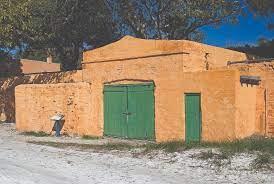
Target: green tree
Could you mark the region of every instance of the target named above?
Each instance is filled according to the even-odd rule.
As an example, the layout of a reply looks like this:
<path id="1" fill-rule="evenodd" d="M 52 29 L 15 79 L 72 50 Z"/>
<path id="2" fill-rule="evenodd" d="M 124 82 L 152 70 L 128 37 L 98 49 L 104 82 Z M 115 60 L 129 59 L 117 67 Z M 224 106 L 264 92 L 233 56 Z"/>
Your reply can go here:
<path id="1" fill-rule="evenodd" d="M 109 4 L 112 9 L 114 19 L 118 24 L 119 31 L 123 34 L 127 34 L 129 33 L 141 38 L 170 39 L 184 39 L 201 40 L 202 36 L 201 28 L 208 25 L 220 25 L 221 23 L 228 22 L 232 23 L 236 21 L 241 9 L 239 2 L 235 0 L 162 0 L 108 0 Z"/>
<path id="2" fill-rule="evenodd" d="M 1 0 L 0 11 L 0 44 L 7 48 L 13 48 L 17 47 L 21 50 L 39 50 L 48 54 L 53 55 L 62 62 L 63 69 L 68 70 L 75 69 L 79 67 L 80 54 L 85 44 L 90 45 L 94 47 L 102 45 L 113 39 L 114 33 L 112 23 L 111 14 L 104 1 L 90 0 Z"/>
<path id="3" fill-rule="evenodd" d="M 246 0 L 246 3 L 251 11 L 256 15 L 265 16 L 263 17 L 269 18 L 269 22 L 268 27 L 269 29 L 274 30 L 274 20 L 273 22 L 274 14 L 274 1 L 272 0 Z"/>
<path id="4" fill-rule="evenodd" d="M 231 47 L 228 49 L 230 49 L 246 53 L 253 57 L 249 58 L 251 59 L 254 58 L 254 57 L 259 59 L 262 58 L 274 58 L 274 51 L 273 53 L 274 47 L 274 39 L 270 40 L 269 40 L 262 38 L 258 40 L 258 44 L 254 46 L 255 45 L 248 45 L 235 47 Z"/>
<path id="5" fill-rule="evenodd" d="M 20 47 L 21 48 L 22 47 L 24 42 L 28 40 L 32 40 L 33 30 L 30 21 L 31 15 L 28 11 L 28 7 L 30 6 L 31 1 L 29 0 L 0 0 L 0 46 L 3 50 L 3 48 L 9 49 L 8 48 Z"/>
<path id="6" fill-rule="evenodd" d="M 22 64 L 18 61 L 13 59 L 11 55 L 7 52 L 3 50 L 0 49 L 0 78 L 3 77 L 8 77 L 10 76 L 22 74 L 21 65 Z"/>
<path id="7" fill-rule="evenodd" d="M 87 46 L 94 48 L 110 42 L 118 37 L 126 34 L 130 34 L 140 38 L 169 39 L 181 39 L 202 40 L 203 36 L 202 27 L 210 25 L 217 26 L 225 22 L 235 23 L 241 10 L 241 4 L 236 0 L 133 0 L 0 0 L 0 48 L 11 49 L 17 48 L 20 52 L 26 51 L 29 53 L 22 53 L 26 56 L 33 51 L 41 53 L 31 54 L 33 56 L 53 55 L 56 59 L 61 61 L 62 65 L 65 70 L 75 69 L 79 67 L 80 53 Z"/>
<path id="8" fill-rule="evenodd" d="M 268 15 L 273 15 L 274 11 L 274 1 L 272 0 L 250 0 L 246 1 L 246 2 L 249 6 L 251 10 L 261 15 L 270 16 Z"/>
<path id="9" fill-rule="evenodd" d="M 46 39 L 36 42 L 36 48 L 42 47 L 43 49 L 46 44 L 50 54 L 52 51 L 55 56 L 63 62 L 63 67 L 66 69 L 73 69 L 79 67 L 79 62 L 81 50 L 84 48 L 84 44 L 91 45 L 95 47 L 105 44 L 113 39 L 113 31 L 111 21 L 111 15 L 104 1 L 90 0 L 40 0 L 34 4 L 37 6 L 33 8 L 32 12 L 34 17 L 39 17 L 38 21 L 43 20 L 40 28 L 45 35 L 44 35 Z M 37 21 L 36 24 L 40 25 Z"/>

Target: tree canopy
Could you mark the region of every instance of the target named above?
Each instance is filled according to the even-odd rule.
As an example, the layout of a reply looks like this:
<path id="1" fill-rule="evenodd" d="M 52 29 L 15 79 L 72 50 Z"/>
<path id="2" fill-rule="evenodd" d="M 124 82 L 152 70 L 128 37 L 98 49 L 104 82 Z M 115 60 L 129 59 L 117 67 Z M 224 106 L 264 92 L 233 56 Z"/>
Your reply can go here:
<path id="1" fill-rule="evenodd" d="M 272 0 L 250 0 L 246 1 L 246 2 L 253 11 L 261 15 L 267 16 L 272 15 L 273 15 L 274 11 L 274 1 Z"/>
<path id="2" fill-rule="evenodd" d="M 62 65 L 64 69 L 74 69 L 78 67 L 79 56 L 79 52 L 84 48 L 84 44 L 88 44 L 93 46 L 97 46 L 105 43 L 111 40 L 113 35 L 111 16 L 104 1 L 88 0 L 1 0 L 0 9 L 0 46 L 7 48 L 17 48 L 24 50 L 41 50 L 57 57 L 62 61 Z"/>
<path id="3" fill-rule="evenodd" d="M 268 28 L 272 30 L 274 30 L 274 1 L 272 0 L 247 0 L 246 2 L 249 7 L 250 10 L 256 15 L 264 16 L 265 17 L 269 18 Z"/>
<path id="4" fill-rule="evenodd" d="M 134 0 L 0 0 L 0 48 L 5 49 L 16 49 L 20 55 L 27 57 L 36 57 L 43 58 L 48 55 L 53 55 L 56 61 L 60 61 L 64 70 L 69 70 L 78 68 L 81 60 L 81 51 L 87 48 L 94 48 L 108 43 L 124 35 L 129 34 L 141 38 L 168 39 L 188 39 L 202 41 L 204 32 L 200 29 L 207 25 L 217 26 L 223 23 L 234 23 L 242 10 L 242 4 L 237 0 Z M 249 7 L 255 7 L 252 3 Z"/>
<path id="5" fill-rule="evenodd" d="M 234 47 L 230 47 L 230 49 L 246 53 L 254 57 L 263 58 L 274 58 L 274 51 L 273 53 L 274 47 L 274 39 L 270 40 L 264 39 L 259 39 L 257 45 L 249 45 Z"/>
<path id="6" fill-rule="evenodd" d="M 113 13 L 115 22 L 118 22 L 118 30 L 122 33 L 129 33 L 141 38 L 168 39 L 184 39 L 201 40 L 202 36 L 201 27 L 209 25 L 218 25 L 224 22 L 235 22 L 238 15 L 241 9 L 238 1 L 228 0 L 151 0 L 108 0 Z"/>
<path id="7" fill-rule="evenodd" d="M 13 59 L 9 53 L 5 52 L 5 51 L 0 49 L 0 77 L 7 77 L 15 75 L 20 75 L 22 72 L 21 67 L 21 63 L 17 61 L 13 60 Z"/>

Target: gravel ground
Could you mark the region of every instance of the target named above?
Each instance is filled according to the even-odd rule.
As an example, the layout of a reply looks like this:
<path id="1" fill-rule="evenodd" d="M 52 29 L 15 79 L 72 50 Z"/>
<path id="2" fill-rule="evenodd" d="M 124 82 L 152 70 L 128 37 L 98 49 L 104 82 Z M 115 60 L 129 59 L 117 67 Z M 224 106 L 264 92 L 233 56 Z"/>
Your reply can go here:
<path id="1" fill-rule="evenodd" d="M 111 141 L 119 141 L 109 139 L 84 141 L 78 138 L 65 138 L 57 139 L 52 137 L 48 138 L 41 138 L 27 137 L 17 134 L 13 125 L 0 125 L 0 184 L 94 184 L 107 184 L 111 183 L 120 184 L 126 184 L 130 183 L 137 184 L 144 184 L 148 183 L 152 184 L 201 183 L 207 184 L 210 183 L 265 183 L 274 184 L 274 174 L 273 170 L 257 171 L 252 170 L 250 165 L 255 156 L 250 154 L 240 154 L 236 155 L 232 158 L 230 163 L 224 163 L 220 166 L 215 165 L 212 160 L 202 160 L 194 156 L 206 150 L 194 149 L 177 153 L 168 154 L 160 151 L 143 156 L 137 156 L 129 152 L 124 152 L 114 151 L 108 152 L 82 151 L 78 151 L 71 149 L 61 149 L 27 143 L 28 140 L 43 141 L 53 141 L 94 144 L 102 144 Z"/>

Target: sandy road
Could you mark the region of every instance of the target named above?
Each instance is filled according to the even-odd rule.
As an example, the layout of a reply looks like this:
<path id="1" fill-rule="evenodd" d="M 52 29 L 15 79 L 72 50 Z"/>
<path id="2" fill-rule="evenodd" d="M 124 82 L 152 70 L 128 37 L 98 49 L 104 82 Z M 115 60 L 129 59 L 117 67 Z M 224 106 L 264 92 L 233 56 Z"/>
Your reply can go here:
<path id="1" fill-rule="evenodd" d="M 250 161 L 251 157 L 245 156 L 235 158 L 236 168 L 244 167 L 241 169 L 224 169 L 220 172 L 210 168 L 206 162 L 190 158 L 194 151 L 190 151 L 178 154 L 168 155 L 160 154 L 153 159 L 145 158 L 135 158 L 126 153 L 97 153 L 90 151 L 86 152 L 66 149 L 60 149 L 37 145 L 27 143 L 9 127 L 1 125 L 0 134 L 0 184 L 94 184 L 125 184 L 129 183 L 144 184 L 149 183 L 153 184 L 176 183 L 252 183 L 274 183 L 274 175 L 270 172 L 262 172 L 244 171 L 245 163 Z"/>

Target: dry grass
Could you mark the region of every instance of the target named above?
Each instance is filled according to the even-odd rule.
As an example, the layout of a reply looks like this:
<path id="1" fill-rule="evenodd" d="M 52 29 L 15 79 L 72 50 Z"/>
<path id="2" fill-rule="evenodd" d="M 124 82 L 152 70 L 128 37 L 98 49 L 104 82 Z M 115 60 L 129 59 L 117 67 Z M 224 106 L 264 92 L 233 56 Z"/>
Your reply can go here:
<path id="1" fill-rule="evenodd" d="M 271 169 L 271 164 L 273 164 L 273 160 L 272 156 L 268 153 L 258 153 L 256 159 L 252 162 L 251 166 L 256 170 L 261 169 Z"/>
<path id="2" fill-rule="evenodd" d="M 48 137 L 51 135 L 49 134 L 41 131 L 39 132 L 29 131 L 31 132 L 22 132 L 21 135 L 29 136 L 40 137 Z"/>
<path id="3" fill-rule="evenodd" d="M 88 140 L 97 140 L 101 138 L 99 137 L 93 136 L 85 135 L 81 137 L 83 138 L 81 139 Z"/>
<path id="4" fill-rule="evenodd" d="M 91 150 L 104 151 L 117 150 L 121 151 L 125 150 L 129 150 L 133 148 L 133 146 L 128 144 L 120 143 L 109 143 L 100 145 L 96 144 L 88 144 L 70 143 L 63 143 L 47 141 L 28 141 L 28 143 L 32 143 L 32 144 L 48 146 L 58 148 L 64 149 L 69 148 L 84 150 Z"/>
<path id="5" fill-rule="evenodd" d="M 236 153 L 251 152 L 257 152 L 266 153 L 274 157 L 274 139 L 268 139 L 260 137 L 252 137 L 250 138 L 236 141 L 232 142 L 216 143 L 185 143 L 181 141 L 176 141 L 156 144 L 152 143 L 149 143 L 141 145 L 134 145 L 127 143 L 109 143 L 101 145 L 83 144 L 67 143 L 45 142 L 31 142 L 31 143 L 44 145 L 63 148 L 69 147 L 73 147 L 85 149 L 113 150 L 130 150 L 138 148 L 142 148 L 144 151 L 144 153 L 147 153 L 158 150 L 162 150 L 170 153 L 175 152 L 179 152 L 195 148 L 215 148 L 219 149 L 222 154 L 219 154 L 219 157 L 223 157 L 225 159 L 230 156 Z M 48 136 L 48 134 L 42 133 L 36 133 L 30 132 L 32 133 L 25 133 L 25 135 L 40 136 Z M 211 157 L 213 153 L 204 153 L 204 157 Z M 83 139 L 99 139 L 96 137 L 83 137 Z"/>

